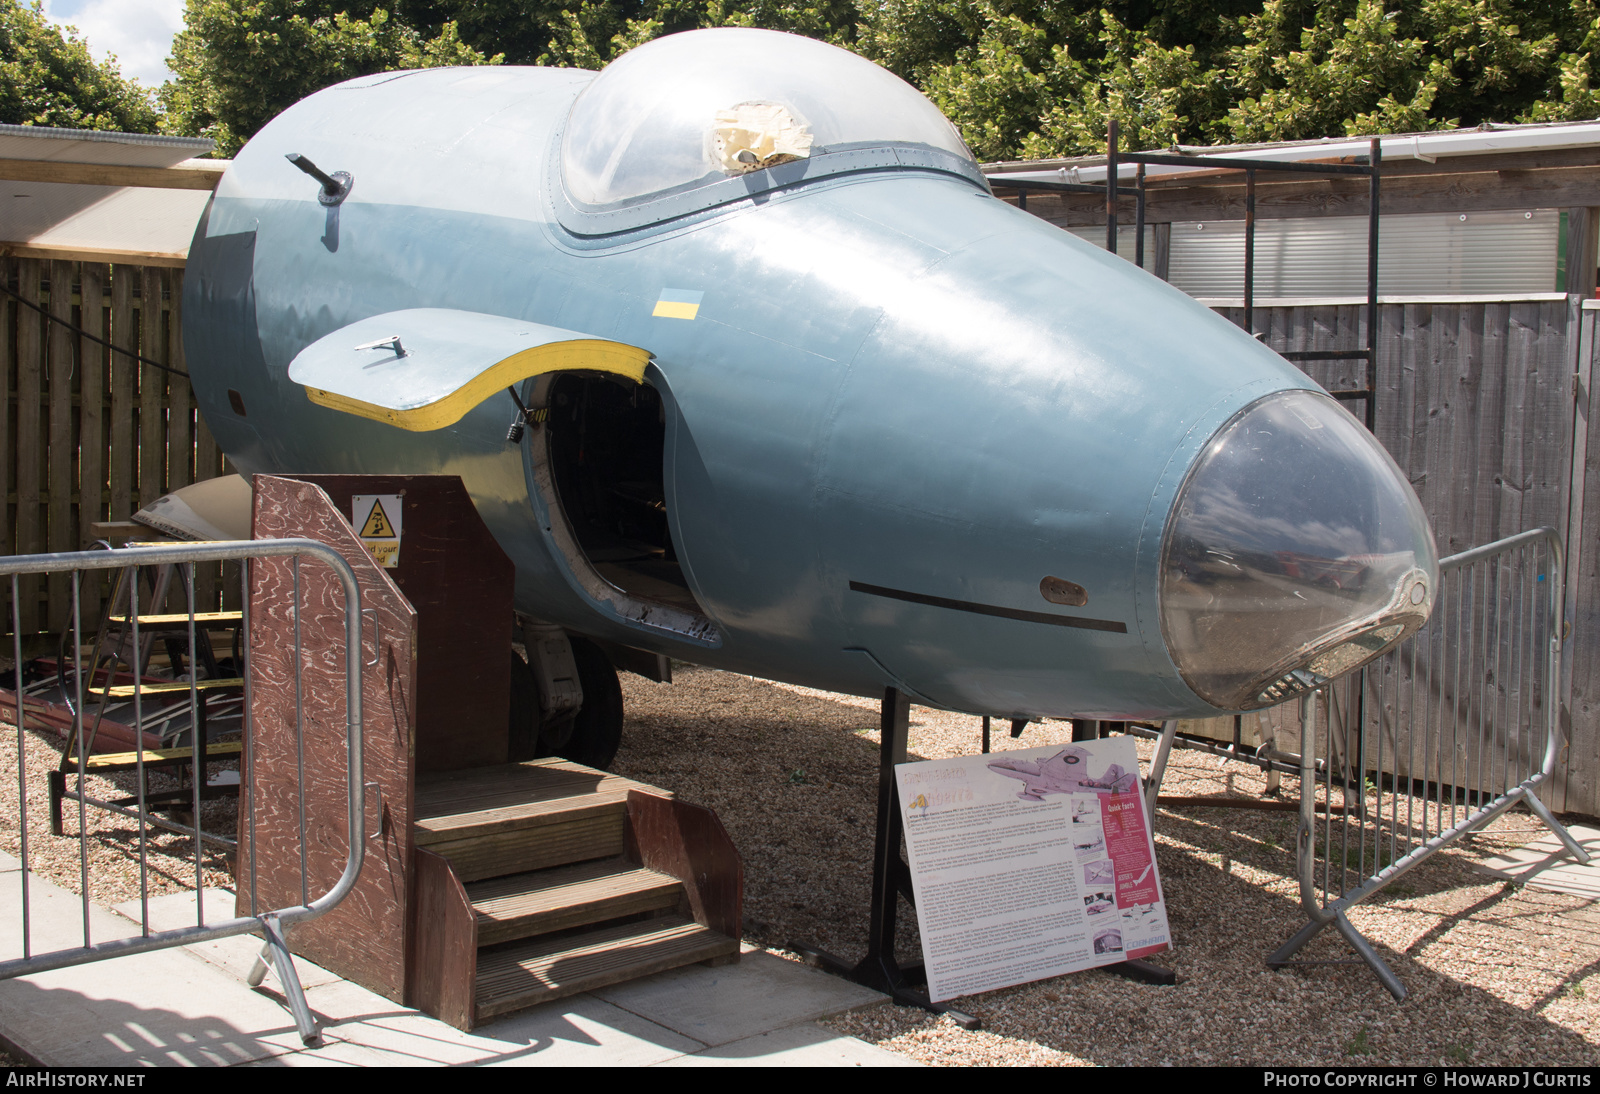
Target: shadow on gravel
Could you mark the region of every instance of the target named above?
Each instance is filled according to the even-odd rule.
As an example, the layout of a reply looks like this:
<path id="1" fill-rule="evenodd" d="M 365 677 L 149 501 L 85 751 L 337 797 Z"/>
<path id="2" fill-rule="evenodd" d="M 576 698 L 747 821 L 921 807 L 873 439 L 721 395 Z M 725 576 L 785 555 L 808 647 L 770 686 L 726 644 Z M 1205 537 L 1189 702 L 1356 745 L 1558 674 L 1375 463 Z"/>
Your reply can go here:
<path id="1" fill-rule="evenodd" d="M 1163 808 L 1156 817 L 1157 851 L 1176 948 L 1156 960 L 1177 970 L 1181 983 L 1168 989 L 1136 984 L 1098 970 L 977 996 L 962 1005 L 984 1017 L 988 1034 L 1046 1046 L 1097 1064 L 1511 1065 L 1600 1063 L 1597 1046 L 1543 1013 L 1546 1007 L 1579 1005 L 1560 987 L 1600 967 L 1600 932 L 1569 919 L 1574 900 L 1507 887 L 1466 873 L 1460 856 L 1435 858 L 1405 879 L 1406 887 L 1358 910 L 1355 917 L 1412 994 L 1397 1005 L 1362 964 L 1321 964 L 1274 972 L 1263 959 L 1304 923 L 1294 872 L 1294 819 L 1284 814 Z M 771 947 L 803 938 L 851 959 L 862 951 L 868 906 L 876 780 L 876 710 L 739 676 L 685 667 L 670 687 L 627 677 L 628 725 L 614 769 L 716 810 L 742 853 L 746 869 L 746 938 Z M 1250 794 L 1253 776 L 1237 765 L 1219 773 L 1216 760 L 1178 752 L 1167 788 L 1174 793 L 1215 793 L 1217 780 Z M 1331 930 L 1302 951 L 1306 961 L 1346 962 L 1356 957 Z M 1023 744 L 1048 744 L 1069 731 L 1064 723 L 1031 727 Z M 936 1026 L 922 1012 L 903 1010 L 892 1017 L 898 1032 Z M 1593 1014 L 1566 1020 L 1600 1031 L 1600 1002 L 1590 1001 Z M 901 932 L 902 957 L 919 957 L 913 929 Z M 918 708 L 913 708 L 911 750 L 916 757 Z M 973 718 L 972 752 L 978 752 L 978 720 Z"/>

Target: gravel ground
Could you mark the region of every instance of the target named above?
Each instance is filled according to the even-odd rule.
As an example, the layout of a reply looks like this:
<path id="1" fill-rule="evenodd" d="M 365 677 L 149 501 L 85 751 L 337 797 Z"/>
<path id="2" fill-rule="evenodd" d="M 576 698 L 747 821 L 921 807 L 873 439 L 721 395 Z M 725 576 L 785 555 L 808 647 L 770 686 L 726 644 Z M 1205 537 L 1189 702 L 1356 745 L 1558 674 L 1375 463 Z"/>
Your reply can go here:
<path id="1" fill-rule="evenodd" d="M 1153 988 L 1096 970 L 971 997 L 957 1005 L 982 1017 L 985 1029 L 972 1033 L 915 1009 L 883 1005 L 832 1020 L 831 1027 L 933 1065 L 1141 1064 L 1358 1065 L 1600 1065 L 1600 913 L 1587 900 L 1495 882 L 1469 870 L 1469 862 L 1537 839 L 1544 830 L 1529 813 L 1508 813 L 1470 841 L 1435 856 L 1350 916 L 1404 982 L 1411 996 L 1397 1005 L 1363 965 L 1333 964 L 1269 971 L 1263 958 L 1303 925 L 1293 861 L 1294 815 L 1237 810 L 1162 807 L 1155 820 L 1156 843 L 1175 946 L 1154 960 L 1178 973 L 1177 986 Z M 745 858 L 747 939 L 776 949 L 798 939 L 853 959 L 862 952 L 869 899 L 878 734 L 877 703 L 684 666 L 669 687 L 624 675 L 629 725 L 614 769 L 715 809 Z M 1261 796 L 1265 781 L 1255 769 L 1191 752 L 1176 752 L 1163 789 L 1166 794 Z M 940 758 L 979 751 L 979 720 L 917 707 L 911 714 L 912 758 Z M 1067 742 L 1071 726 L 1053 721 L 1032 725 L 1014 742 L 999 722 L 992 733 L 995 751 Z M 1355 956 L 1331 930 L 1301 952 L 1306 960 L 1346 962 Z M 902 931 L 902 956 L 920 957 L 913 930 Z M 1282 797 L 1297 801 L 1298 780 L 1285 776 Z"/>
<path id="2" fill-rule="evenodd" d="M 78 803 L 63 802 L 63 837 L 50 834 L 48 772 L 58 766 L 63 740 L 50 731 L 30 732 L 24 735 L 27 805 L 28 865 L 36 873 L 73 892 L 82 892 Z M 83 817 L 93 837 L 85 845 L 92 900 L 107 906 L 140 896 L 140 827 L 130 818 L 86 806 Z M 193 838 L 152 828 L 145 839 L 145 883 L 151 896 L 194 890 L 196 874 Z M 0 818 L 0 850 L 21 857 L 18 797 L 17 733 L 0 710 Z M 201 803 L 202 830 L 232 839 L 236 826 L 236 802 L 230 798 Z M 207 844 L 200 862 L 205 886 L 233 887 L 228 854 L 214 844 Z M 89 795 L 104 801 L 134 794 L 134 775 L 130 773 L 86 780 Z M 174 788 L 178 784 L 164 773 L 151 772 L 151 790 Z M 212 764 L 213 772 L 237 765 Z M 69 777 L 68 789 L 75 785 L 75 777 Z"/>
<path id="3" fill-rule="evenodd" d="M 831 1027 L 930 1064 L 1600 1065 L 1600 912 L 1582 899 L 1491 881 L 1467 868 L 1471 861 L 1536 839 L 1543 830 L 1527 813 L 1507 814 L 1470 842 L 1436 856 L 1351 915 L 1412 993 L 1397 1005 L 1362 965 L 1330 964 L 1273 972 L 1262 959 L 1302 925 L 1293 866 L 1294 816 L 1241 810 L 1162 807 L 1155 818 L 1156 845 L 1176 948 L 1155 959 L 1178 972 L 1177 986 L 1152 988 L 1096 970 L 971 997 L 958 1004 L 983 1019 L 985 1029 L 970 1033 L 918 1010 L 885 1005 L 832 1019 Z M 629 722 L 614 769 L 715 809 L 745 858 L 747 939 L 777 950 L 796 939 L 853 959 L 862 951 L 869 898 L 878 735 L 877 703 L 681 665 L 670 687 L 623 675 Z M 67 888 L 78 890 L 78 841 L 48 835 L 46 773 L 59 755 L 57 739 L 32 736 L 26 746 L 30 857 L 34 869 Z M 139 895 L 138 836 L 130 820 L 90 810 L 92 895 L 106 905 Z M 1178 751 L 1167 775 L 1166 794 L 1260 796 L 1264 779 L 1251 767 Z M 977 753 L 978 719 L 914 707 L 909 745 L 914 759 Z M 148 840 L 148 882 L 152 895 L 191 887 L 196 873 L 190 839 L 158 833 Z M 16 734 L 0 734 L 0 815 L 17 816 Z M 995 751 L 1067 742 L 1067 722 L 1033 724 L 1014 742 L 996 722 Z M 1309 960 L 1348 962 L 1354 954 L 1329 931 L 1302 953 Z M 207 829 L 231 835 L 234 803 L 223 800 L 202 811 Z M 206 885 L 229 885 L 226 858 L 210 850 L 203 859 Z M 902 924 L 901 955 L 919 957 L 914 925 Z M 0 849 L 18 853 L 16 824 L 0 823 Z M 1296 779 L 1284 777 L 1283 798 L 1296 799 Z M 77 832 L 76 810 L 68 804 L 67 831 Z"/>

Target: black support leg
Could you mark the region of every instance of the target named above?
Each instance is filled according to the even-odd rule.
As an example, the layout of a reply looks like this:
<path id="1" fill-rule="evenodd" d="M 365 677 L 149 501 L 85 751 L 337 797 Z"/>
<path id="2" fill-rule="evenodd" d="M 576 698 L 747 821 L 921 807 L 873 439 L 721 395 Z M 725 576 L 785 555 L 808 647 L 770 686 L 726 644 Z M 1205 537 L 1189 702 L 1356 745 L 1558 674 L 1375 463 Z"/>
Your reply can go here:
<path id="1" fill-rule="evenodd" d="M 930 1000 L 925 992 L 914 989 L 925 982 L 920 963 L 901 967 L 894 951 L 899 898 L 903 896 L 912 904 L 910 870 L 901 854 L 902 826 L 896 792 L 895 766 L 906 761 L 910 705 L 909 699 L 895 688 L 888 688 L 882 704 L 878 802 L 867 954 L 857 963 L 850 964 L 833 955 L 804 944 L 791 943 L 788 948 L 815 965 L 889 995 L 897 1003 L 947 1015 L 967 1030 L 982 1028 L 979 1018 Z"/>

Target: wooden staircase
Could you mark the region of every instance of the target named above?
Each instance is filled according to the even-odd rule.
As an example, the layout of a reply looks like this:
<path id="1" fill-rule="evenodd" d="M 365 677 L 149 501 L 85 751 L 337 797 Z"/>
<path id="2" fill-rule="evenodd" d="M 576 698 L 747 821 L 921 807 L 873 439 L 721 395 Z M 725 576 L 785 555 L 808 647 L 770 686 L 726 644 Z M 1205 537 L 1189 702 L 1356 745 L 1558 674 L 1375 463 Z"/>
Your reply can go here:
<path id="1" fill-rule="evenodd" d="M 482 521 L 460 480 L 452 476 L 257 476 L 252 529 L 256 537 L 307 537 L 334 546 L 357 572 L 363 610 L 378 637 L 362 679 L 366 850 L 360 876 L 346 899 L 322 917 L 295 925 L 289 937 L 294 952 L 398 1004 L 421 1008 L 463 1029 L 514 1009 L 688 963 L 737 960 L 742 913 L 742 869 L 737 852 L 713 812 L 676 801 L 669 792 L 561 760 L 509 763 L 514 567 Z M 340 847 L 348 810 L 344 734 L 344 620 L 338 611 L 290 612 L 283 605 L 343 603 L 332 569 L 261 559 L 250 565 L 249 747 L 239 819 L 237 914 L 295 906 L 334 887 L 345 865 Z M 406 545 L 394 569 L 379 568 L 349 523 L 355 495 L 402 495 Z M 317 833 L 304 854 L 294 853 L 307 826 Z"/>
<path id="2" fill-rule="evenodd" d="M 738 960 L 743 867 L 715 813 L 677 801 L 666 791 L 559 759 L 417 775 L 413 829 L 414 913 L 406 995 L 411 1003 L 465 1030 L 489 1018 L 549 1000 L 692 963 Z"/>

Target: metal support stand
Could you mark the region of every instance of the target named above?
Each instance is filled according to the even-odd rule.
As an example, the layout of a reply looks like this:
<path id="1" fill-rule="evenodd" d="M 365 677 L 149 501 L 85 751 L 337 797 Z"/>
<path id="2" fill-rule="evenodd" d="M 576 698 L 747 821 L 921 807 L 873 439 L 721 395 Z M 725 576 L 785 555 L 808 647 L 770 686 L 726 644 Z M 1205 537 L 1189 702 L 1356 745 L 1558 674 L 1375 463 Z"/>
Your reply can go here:
<path id="1" fill-rule="evenodd" d="M 285 999 L 303 1043 L 308 1047 L 320 1047 L 322 1040 L 315 1019 L 311 1012 L 296 971 L 283 928 L 275 914 L 268 913 L 259 917 L 266 941 L 247 978 L 247 983 L 253 988 L 259 987 L 269 967 L 276 973 L 284 991 Z"/>
<path id="2" fill-rule="evenodd" d="M 1178 720 L 1169 720 L 1164 722 L 1156 752 L 1152 758 L 1149 777 L 1146 782 L 1146 813 L 1153 831 L 1154 823 L 1154 816 L 1165 772 L 1176 736 Z"/>
<path id="3" fill-rule="evenodd" d="M 1127 979 L 1156 986 L 1173 986 L 1176 982 L 1175 971 L 1152 964 L 1141 959 L 1129 959 L 1124 961 L 1100 967 L 1103 971 L 1117 975 Z"/>
<path id="4" fill-rule="evenodd" d="M 1281 947 L 1267 958 L 1267 967 L 1275 969 L 1299 965 L 1338 964 L 1355 964 L 1351 961 L 1293 961 L 1292 957 L 1327 926 L 1335 926 L 1396 1001 L 1403 1001 L 1407 996 L 1407 990 L 1387 964 L 1377 953 L 1368 940 L 1357 931 L 1341 911 L 1321 921 L 1312 920 Z"/>
<path id="5" fill-rule="evenodd" d="M 887 688 L 882 706 L 879 781 L 871 905 L 866 956 L 853 965 L 825 951 L 794 942 L 787 947 L 815 966 L 889 995 L 897 1003 L 947 1015 L 965 1030 L 981 1029 L 981 1021 L 975 1016 L 930 1000 L 925 992 L 916 991 L 914 986 L 926 983 L 921 962 L 901 966 L 894 952 L 899 897 L 903 897 L 915 908 L 910 871 L 901 853 L 902 826 L 896 792 L 895 765 L 906 761 L 910 706 L 909 698 L 895 688 Z"/>
<path id="6" fill-rule="evenodd" d="M 1301 699 L 1301 789 L 1300 822 L 1297 840 L 1297 860 L 1301 892 L 1301 904 L 1310 922 L 1266 960 L 1267 967 L 1277 969 L 1300 963 L 1290 959 L 1328 925 L 1335 925 L 1396 1001 L 1404 1001 L 1408 992 L 1392 970 L 1366 939 L 1349 922 L 1342 907 L 1324 908 L 1316 897 L 1312 877 L 1316 775 L 1314 751 L 1314 731 L 1319 691 L 1312 691 Z"/>
<path id="7" fill-rule="evenodd" d="M 803 943 L 792 942 L 786 947 L 814 966 L 889 995 L 897 1003 L 947 1015 L 959 1025 L 972 1031 L 982 1027 L 977 1017 L 933 1001 L 913 987 L 927 982 L 922 962 L 901 966 L 894 948 L 899 897 L 915 908 L 910 869 L 901 854 L 902 826 L 896 792 L 895 765 L 906 761 L 910 700 L 895 688 L 888 688 L 882 704 L 879 782 L 872 891 L 867 954 L 854 965 L 832 954 Z M 1174 971 L 1136 959 L 1100 966 L 1104 971 L 1144 983 L 1171 987 L 1177 981 Z M 1177 721 L 1164 722 L 1162 736 L 1147 785 L 1147 813 L 1153 826 L 1154 807 L 1177 728 Z M 983 718 L 984 749 L 988 753 L 990 718 Z M 1013 720 L 1013 737 L 1019 735 L 1018 721 L 1025 726 L 1027 720 Z"/>

